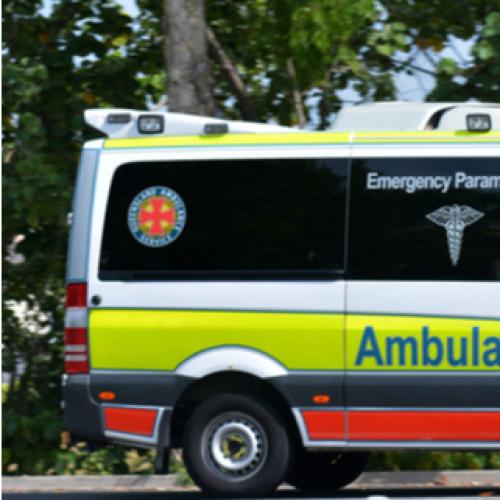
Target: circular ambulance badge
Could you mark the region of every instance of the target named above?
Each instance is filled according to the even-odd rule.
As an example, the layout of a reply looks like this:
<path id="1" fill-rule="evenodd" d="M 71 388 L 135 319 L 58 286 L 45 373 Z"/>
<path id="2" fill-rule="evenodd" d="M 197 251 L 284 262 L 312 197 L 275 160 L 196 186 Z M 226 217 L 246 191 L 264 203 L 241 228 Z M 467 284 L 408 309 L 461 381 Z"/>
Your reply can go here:
<path id="1" fill-rule="evenodd" d="M 142 244 L 149 247 L 162 247 L 171 243 L 181 234 L 186 222 L 186 209 L 182 198 L 173 190 L 164 186 L 153 186 L 142 191 L 133 199 L 128 211 L 128 226 L 134 238 Z"/>

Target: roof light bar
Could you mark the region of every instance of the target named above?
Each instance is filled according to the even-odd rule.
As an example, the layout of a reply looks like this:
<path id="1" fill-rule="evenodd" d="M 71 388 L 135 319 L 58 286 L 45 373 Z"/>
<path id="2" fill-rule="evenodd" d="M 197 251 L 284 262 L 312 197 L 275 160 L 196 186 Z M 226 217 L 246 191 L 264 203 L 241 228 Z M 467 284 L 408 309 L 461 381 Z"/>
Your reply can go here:
<path id="1" fill-rule="evenodd" d="M 244 133 L 273 133 L 298 132 L 297 129 L 276 125 L 241 121 L 223 120 L 217 118 L 170 112 L 150 112 L 127 109 L 111 109 L 100 108 L 85 110 L 85 120 L 87 124 L 106 134 L 109 138 L 117 138 L 138 137 L 150 134 L 175 136 L 198 135 L 219 135 L 229 133 L 233 134 Z"/>
<path id="2" fill-rule="evenodd" d="M 144 134 L 158 134 L 164 132 L 164 119 L 162 115 L 152 115 L 148 114 L 146 115 L 140 115 L 137 122 L 138 129 L 139 133 Z"/>
<path id="3" fill-rule="evenodd" d="M 492 125 L 491 122 L 491 118 L 489 114 L 468 114 L 466 117 L 467 129 L 468 131 L 477 132 L 486 132 L 490 130 Z"/>
<path id="4" fill-rule="evenodd" d="M 132 117 L 130 113 L 112 113 L 114 114 L 109 114 L 106 119 L 106 122 L 110 124 L 122 124 L 129 123 L 132 119 Z"/>
<path id="5" fill-rule="evenodd" d="M 225 134 L 229 133 L 229 127 L 227 123 L 212 123 L 208 124 L 205 124 L 204 129 L 205 134 L 210 135 L 218 135 Z"/>

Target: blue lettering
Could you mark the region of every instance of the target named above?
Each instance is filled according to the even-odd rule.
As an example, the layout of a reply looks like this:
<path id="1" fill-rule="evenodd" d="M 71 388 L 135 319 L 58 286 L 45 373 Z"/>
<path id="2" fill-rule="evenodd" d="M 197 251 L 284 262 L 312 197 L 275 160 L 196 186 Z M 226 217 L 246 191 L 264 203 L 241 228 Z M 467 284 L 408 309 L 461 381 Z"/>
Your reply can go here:
<path id="1" fill-rule="evenodd" d="M 473 327 L 472 336 L 472 354 L 473 366 L 479 366 L 479 331 L 480 331 L 479 327 Z"/>
<path id="2" fill-rule="evenodd" d="M 434 336 L 430 336 L 428 326 L 424 326 L 422 329 L 422 361 L 424 366 L 438 366 L 442 363 L 443 357 L 443 346 L 442 342 L 439 338 Z M 435 354 L 434 358 L 431 355 L 431 347 L 434 346 Z"/>
<path id="3" fill-rule="evenodd" d="M 418 365 L 418 347 L 417 340 L 412 337 L 403 338 L 403 337 L 398 336 L 396 337 L 388 337 L 386 341 L 386 357 L 387 365 L 391 365 L 394 363 L 393 358 L 394 350 L 396 350 L 398 354 L 398 364 L 401 366 L 406 366 L 406 355 L 407 347 L 410 347 L 411 359 L 411 363 L 413 366 Z"/>
<path id="4" fill-rule="evenodd" d="M 455 353 L 455 340 L 452 336 L 447 338 L 448 362 L 451 366 L 467 366 L 467 351 L 468 345 L 467 338 L 462 337 L 457 340 L 460 340 L 460 355 L 458 359 L 456 358 Z"/>
<path id="5" fill-rule="evenodd" d="M 363 365 L 364 361 L 364 358 L 368 358 L 373 357 L 375 360 L 377 365 L 382 366 L 384 364 L 373 327 L 367 326 L 364 331 L 362 340 L 361 345 L 356 358 L 355 364 L 358 366 Z"/>
<path id="6" fill-rule="evenodd" d="M 487 337 L 484 342 L 484 347 L 492 347 L 484 352 L 483 357 L 483 362 L 485 366 L 500 366 L 500 337 Z"/>

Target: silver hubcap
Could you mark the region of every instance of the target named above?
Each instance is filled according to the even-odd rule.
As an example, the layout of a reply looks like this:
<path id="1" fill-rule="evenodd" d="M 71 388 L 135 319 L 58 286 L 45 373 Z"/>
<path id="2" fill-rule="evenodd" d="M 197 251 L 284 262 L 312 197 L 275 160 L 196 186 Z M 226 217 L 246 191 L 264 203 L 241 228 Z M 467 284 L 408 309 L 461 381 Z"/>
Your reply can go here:
<path id="1" fill-rule="evenodd" d="M 236 481 L 247 479 L 257 473 L 262 466 L 267 456 L 267 442 L 265 434 L 259 423 L 249 416 L 241 413 L 229 412 L 214 418 L 210 423 L 203 437 L 203 448 L 205 461 L 216 474 L 230 480 Z"/>

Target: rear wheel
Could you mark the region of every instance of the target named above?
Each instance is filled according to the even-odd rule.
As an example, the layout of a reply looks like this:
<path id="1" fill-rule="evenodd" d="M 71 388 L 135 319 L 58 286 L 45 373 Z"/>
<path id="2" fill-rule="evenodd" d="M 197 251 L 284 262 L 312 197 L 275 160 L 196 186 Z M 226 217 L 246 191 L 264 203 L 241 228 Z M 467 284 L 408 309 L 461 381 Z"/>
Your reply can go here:
<path id="1" fill-rule="evenodd" d="M 183 443 L 184 458 L 188 471 L 194 480 L 206 494 L 221 496 L 261 496 L 271 493 L 283 480 L 289 468 L 291 449 L 286 427 L 280 415 L 265 402 L 244 395 L 228 393 L 210 398 L 197 407 L 186 424 Z"/>
<path id="2" fill-rule="evenodd" d="M 346 452 L 342 453 L 330 452 L 309 452 L 302 449 L 297 453 L 292 467 L 287 478 L 287 482 L 303 492 L 318 493 L 327 493 L 332 492 L 354 481 L 363 472 L 367 465 L 371 454 L 362 452 Z"/>

